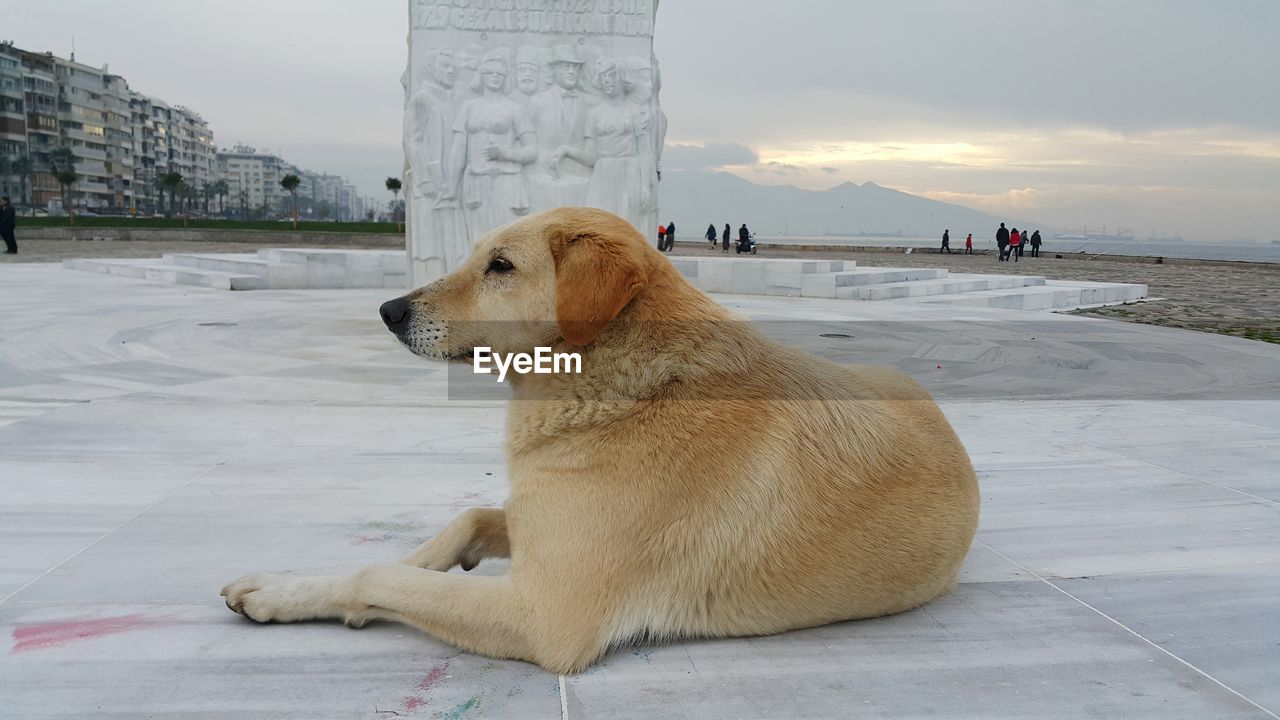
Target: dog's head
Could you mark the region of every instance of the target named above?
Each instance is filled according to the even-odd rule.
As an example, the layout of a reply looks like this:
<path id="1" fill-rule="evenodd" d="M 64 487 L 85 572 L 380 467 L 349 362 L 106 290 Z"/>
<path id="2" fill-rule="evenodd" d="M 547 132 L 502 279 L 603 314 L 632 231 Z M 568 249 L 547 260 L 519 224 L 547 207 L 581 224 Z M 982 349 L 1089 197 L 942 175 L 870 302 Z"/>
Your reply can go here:
<path id="1" fill-rule="evenodd" d="M 559 208 L 525 218 L 497 230 L 482 239 L 469 259 L 451 275 L 382 305 L 380 314 L 388 328 L 415 354 L 436 359 L 463 359 L 477 347 L 489 347 L 500 353 L 525 352 L 563 340 L 574 345 L 588 345 L 635 298 L 648 281 L 656 255 L 637 230 L 621 218 L 603 211 L 583 208 Z"/>

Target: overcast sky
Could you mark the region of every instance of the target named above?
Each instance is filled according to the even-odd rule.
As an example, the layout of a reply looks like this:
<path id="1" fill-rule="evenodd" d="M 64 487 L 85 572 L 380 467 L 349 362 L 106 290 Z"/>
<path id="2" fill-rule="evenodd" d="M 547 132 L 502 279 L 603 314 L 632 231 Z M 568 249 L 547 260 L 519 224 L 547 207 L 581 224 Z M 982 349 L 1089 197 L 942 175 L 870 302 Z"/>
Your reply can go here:
<path id="1" fill-rule="evenodd" d="M 847 181 L 866 182 L 1062 227 L 1133 228 L 1140 236 L 1180 234 L 1189 239 L 1280 238 L 1280 3 L 1274 0 L 876 0 L 791 0 L 766 4 L 744 0 L 661 0 L 655 45 L 663 70 L 663 104 L 670 121 L 665 169 L 726 169 L 755 182 L 821 189 Z M 367 194 L 383 195 L 382 180 L 400 171 L 401 86 L 407 19 L 406 0 L 111 0 L 0 0 L 0 37 L 27 49 L 68 55 L 74 35 L 77 60 L 122 74 L 133 88 L 197 110 L 210 122 L 220 147 L 240 143 L 277 150 L 303 167 L 347 175 Z"/>

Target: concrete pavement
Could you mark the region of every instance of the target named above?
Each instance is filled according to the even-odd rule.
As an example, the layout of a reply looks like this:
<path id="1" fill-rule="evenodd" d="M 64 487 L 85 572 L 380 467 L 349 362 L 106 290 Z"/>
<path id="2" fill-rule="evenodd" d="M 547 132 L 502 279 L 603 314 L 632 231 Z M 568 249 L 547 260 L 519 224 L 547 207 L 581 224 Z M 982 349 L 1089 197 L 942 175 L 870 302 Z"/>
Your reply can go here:
<path id="1" fill-rule="evenodd" d="M 922 304 L 728 296 L 718 298 L 780 339 L 841 361 L 894 364 L 920 379 L 940 399 L 980 472 L 984 506 L 981 526 L 957 592 L 916 612 L 766 637 L 621 649 L 581 676 L 560 678 L 527 664 L 472 656 L 406 627 L 381 623 L 356 632 L 334 623 L 260 627 L 228 612 L 216 593 L 225 582 L 250 571 L 340 572 L 396 558 L 470 506 L 500 504 L 505 496 L 501 403 L 447 400 L 445 370 L 407 354 L 382 327 L 376 311 L 388 290 L 225 292 L 68 272 L 52 265 L 6 266 L 0 278 L 0 718 L 652 718 L 1276 718 L 1280 707 L 1280 473 L 1280 347 L 1238 339 L 1084 318 Z M 501 573 L 504 564 L 487 561 L 477 572 Z"/>

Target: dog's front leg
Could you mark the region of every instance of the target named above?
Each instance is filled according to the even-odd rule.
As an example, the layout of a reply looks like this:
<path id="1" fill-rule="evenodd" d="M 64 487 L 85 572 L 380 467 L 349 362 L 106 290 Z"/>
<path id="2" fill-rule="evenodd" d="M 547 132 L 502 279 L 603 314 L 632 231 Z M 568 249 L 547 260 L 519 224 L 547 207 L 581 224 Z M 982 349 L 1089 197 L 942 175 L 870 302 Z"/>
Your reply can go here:
<path id="1" fill-rule="evenodd" d="M 505 510 L 494 508 L 471 508 L 458 517 L 433 539 L 424 543 L 399 561 L 403 564 L 432 570 L 447 571 L 457 565 L 469 571 L 486 558 L 510 558 L 510 545 L 508 536 Z"/>
<path id="2" fill-rule="evenodd" d="M 456 575 L 398 564 L 370 566 L 350 576 L 298 578 L 266 574 L 245 576 L 222 590 L 229 608 L 259 622 L 290 622 L 307 619 L 340 618 L 355 626 L 375 618 L 410 624 L 469 651 L 496 657 L 532 661 L 553 672 L 571 672 L 583 669 L 602 652 L 599 618 L 591 617 L 592 612 L 565 612 L 572 596 L 550 599 L 535 606 L 527 604 L 509 575 L 496 577 Z"/>

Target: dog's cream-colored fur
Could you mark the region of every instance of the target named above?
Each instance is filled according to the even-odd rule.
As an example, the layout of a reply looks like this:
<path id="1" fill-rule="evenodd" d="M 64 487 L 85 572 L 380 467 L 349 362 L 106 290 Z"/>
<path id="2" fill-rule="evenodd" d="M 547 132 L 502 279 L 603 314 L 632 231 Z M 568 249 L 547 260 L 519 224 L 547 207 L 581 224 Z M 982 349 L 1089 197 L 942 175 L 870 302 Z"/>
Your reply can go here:
<path id="1" fill-rule="evenodd" d="M 475 653 L 532 661 L 553 672 L 579 672 L 613 646 L 646 639 L 759 635 L 910 610 L 951 590 L 976 528 L 979 502 L 976 479 L 966 452 L 932 399 L 908 377 L 884 368 L 839 366 L 769 341 L 692 286 L 624 220 L 602 211 L 565 207 L 523 219 L 486 237 L 459 271 L 407 296 L 412 317 L 398 336 L 412 351 L 429 358 L 462 359 L 477 345 L 503 352 L 528 352 L 538 345 L 582 353 L 582 375 L 515 375 L 507 425 L 510 495 L 502 509 L 470 509 L 399 563 L 368 567 L 348 576 L 317 577 L 259 574 L 238 579 L 222 591 L 230 608 L 262 623 L 338 618 L 356 627 L 376 618 L 407 623 Z M 511 558 L 508 574 L 498 577 L 446 572 L 492 558 Z"/>

